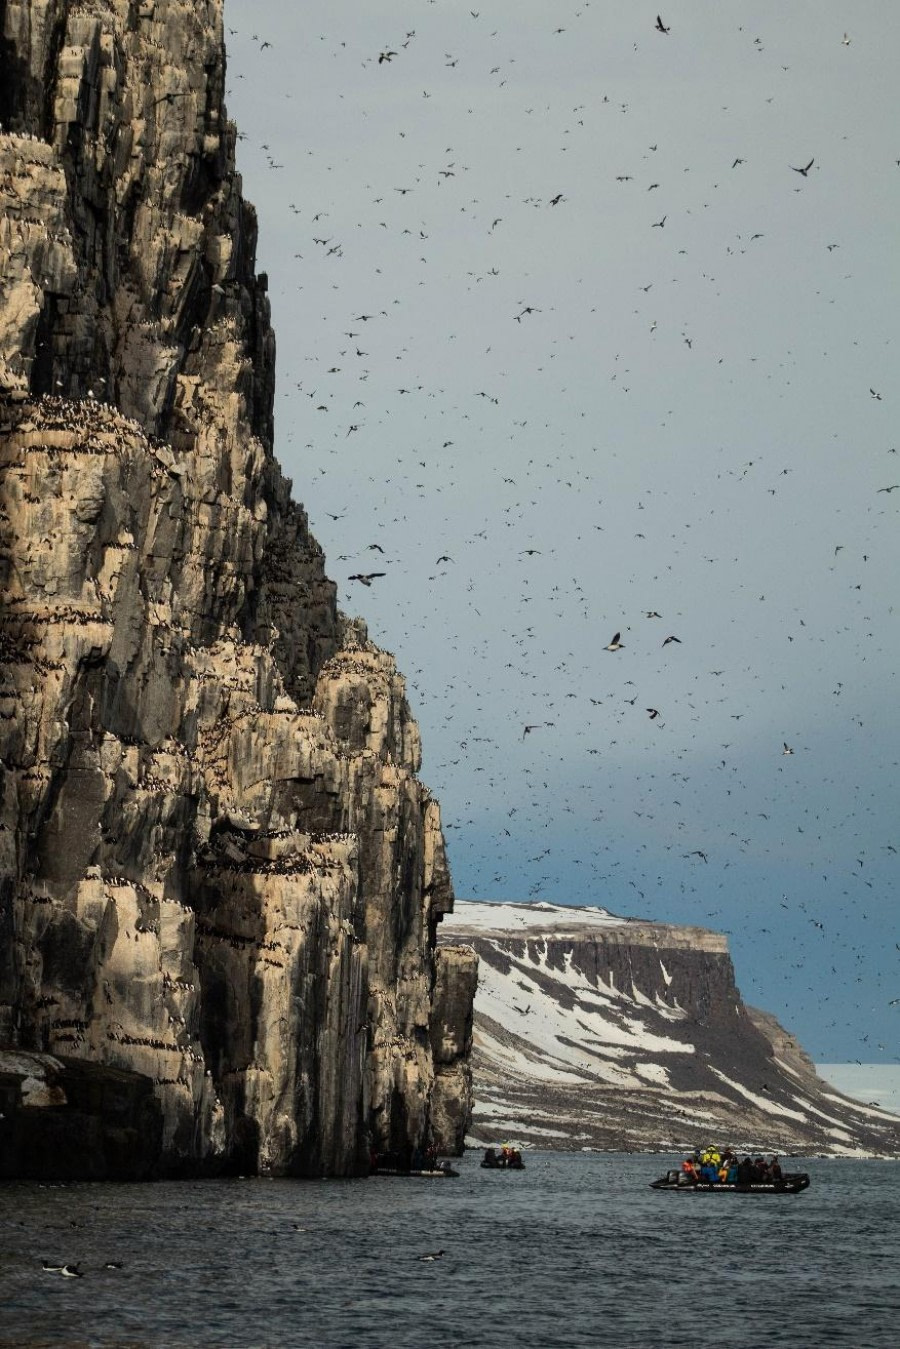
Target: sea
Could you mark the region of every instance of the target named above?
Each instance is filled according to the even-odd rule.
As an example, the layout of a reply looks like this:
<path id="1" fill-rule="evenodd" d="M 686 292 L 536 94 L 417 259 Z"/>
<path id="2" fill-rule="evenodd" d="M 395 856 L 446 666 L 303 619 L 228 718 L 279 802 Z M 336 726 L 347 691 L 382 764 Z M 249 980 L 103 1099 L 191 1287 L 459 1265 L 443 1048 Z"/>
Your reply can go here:
<path id="1" fill-rule="evenodd" d="M 236 1349 L 344 1346 L 348 1349 L 437 1349 L 447 1346 L 487 1349 L 571 1349 L 575 1346 L 639 1349 L 710 1346 L 894 1349 L 900 1344 L 900 1162 L 792 1158 L 784 1168 L 809 1172 L 811 1188 L 795 1196 L 655 1192 L 648 1183 L 678 1159 L 665 1156 L 528 1152 L 522 1172 L 485 1171 L 477 1151 L 465 1154 L 456 1179 L 378 1177 L 346 1181 L 231 1180 L 142 1184 L 0 1184 L 0 1345 L 26 1349 L 146 1349 Z M 81 1279 L 43 1271 L 42 1263 L 78 1263 Z"/>

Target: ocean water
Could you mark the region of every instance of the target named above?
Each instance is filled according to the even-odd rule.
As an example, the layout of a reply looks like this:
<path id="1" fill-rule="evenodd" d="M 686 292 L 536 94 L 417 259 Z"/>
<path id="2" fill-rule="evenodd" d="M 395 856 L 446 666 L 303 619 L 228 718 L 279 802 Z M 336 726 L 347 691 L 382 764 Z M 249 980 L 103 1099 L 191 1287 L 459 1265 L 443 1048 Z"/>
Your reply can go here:
<path id="1" fill-rule="evenodd" d="M 811 1189 L 794 1197 L 654 1193 L 647 1184 L 665 1169 L 669 1158 L 615 1155 L 528 1153 L 523 1173 L 482 1171 L 477 1153 L 468 1153 L 453 1180 L 383 1179 L 311 1182 L 239 1180 L 142 1185 L 0 1186 L 0 1344 L 11 1347 L 162 1347 L 345 1346 L 349 1349 L 438 1349 L 442 1346 L 643 1349 L 708 1346 L 895 1349 L 900 1342 L 900 1163 L 809 1160 L 786 1168 L 810 1171 Z M 41 1270 L 48 1263 L 80 1262 L 84 1277 L 70 1280 Z M 420 1255 L 443 1249 L 441 1259 L 423 1263 Z"/>

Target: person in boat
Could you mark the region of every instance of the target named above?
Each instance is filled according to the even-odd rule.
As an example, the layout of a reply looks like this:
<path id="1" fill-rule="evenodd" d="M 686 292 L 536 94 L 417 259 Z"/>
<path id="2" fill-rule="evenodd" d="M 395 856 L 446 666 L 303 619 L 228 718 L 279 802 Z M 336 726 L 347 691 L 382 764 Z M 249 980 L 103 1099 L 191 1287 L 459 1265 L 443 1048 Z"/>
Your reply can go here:
<path id="1" fill-rule="evenodd" d="M 749 1156 L 745 1156 L 739 1165 L 737 1171 L 737 1183 L 742 1186 L 748 1186 L 753 1183 L 754 1175 L 754 1171 L 753 1164 Z"/>
<path id="2" fill-rule="evenodd" d="M 781 1181 L 783 1178 L 783 1173 L 777 1156 L 773 1156 L 771 1162 L 769 1169 L 771 1179 L 774 1181 Z"/>
<path id="3" fill-rule="evenodd" d="M 698 1181 L 697 1167 L 695 1157 L 689 1153 L 681 1164 L 681 1171 L 687 1183 L 694 1184 Z"/>
<path id="4" fill-rule="evenodd" d="M 770 1179 L 767 1165 L 763 1157 L 759 1156 L 753 1161 L 753 1180 L 757 1183 L 765 1183 Z"/>

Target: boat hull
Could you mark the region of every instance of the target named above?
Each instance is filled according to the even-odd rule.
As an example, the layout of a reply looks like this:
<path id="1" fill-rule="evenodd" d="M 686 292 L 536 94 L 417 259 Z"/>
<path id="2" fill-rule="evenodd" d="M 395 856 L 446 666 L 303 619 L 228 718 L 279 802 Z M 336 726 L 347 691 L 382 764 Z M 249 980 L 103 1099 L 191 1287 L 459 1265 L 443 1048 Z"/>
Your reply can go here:
<path id="1" fill-rule="evenodd" d="M 748 1185 L 701 1181 L 686 1183 L 680 1180 L 677 1173 L 672 1173 L 649 1184 L 657 1190 L 669 1190 L 681 1193 L 701 1193 L 772 1194 L 797 1194 L 809 1187 L 810 1181 L 808 1174 L 804 1173 L 785 1174 L 780 1181 L 764 1182 L 754 1182 Z"/>
<path id="2" fill-rule="evenodd" d="M 429 1170 L 417 1169 L 402 1170 L 398 1168 L 382 1167 L 370 1171 L 370 1176 L 383 1176 L 432 1179 L 447 1178 L 457 1178 L 460 1172 L 448 1166 L 438 1168 Z"/>

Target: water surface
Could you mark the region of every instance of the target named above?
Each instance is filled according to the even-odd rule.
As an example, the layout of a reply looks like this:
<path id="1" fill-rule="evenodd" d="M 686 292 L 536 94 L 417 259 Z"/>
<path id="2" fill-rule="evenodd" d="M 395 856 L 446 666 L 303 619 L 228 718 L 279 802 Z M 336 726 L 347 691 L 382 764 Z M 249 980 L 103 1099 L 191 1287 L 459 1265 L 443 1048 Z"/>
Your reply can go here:
<path id="1" fill-rule="evenodd" d="M 647 1183 L 666 1168 L 668 1158 L 528 1152 L 523 1173 L 481 1171 L 478 1154 L 466 1155 L 457 1180 L 239 1181 L 49 1187 L 23 1184 L 0 1186 L 0 1345 L 72 1348 L 335 1346 L 362 1349 L 446 1346 L 643 1349 L 706 1346 L 893 1349 L 900 1343 L 900 1163 L 813 1161 L 789 1165 L 811 1172 L 811 1188 L 799 1196 L 686 1195 L 651 1191 Z M 42 1271 L 43 1262 L 79 1262 L 85 1277 L 71 1280 Z M 445 1255 L 433 1263 L 417 1257 L 441 1248 Z"/>

